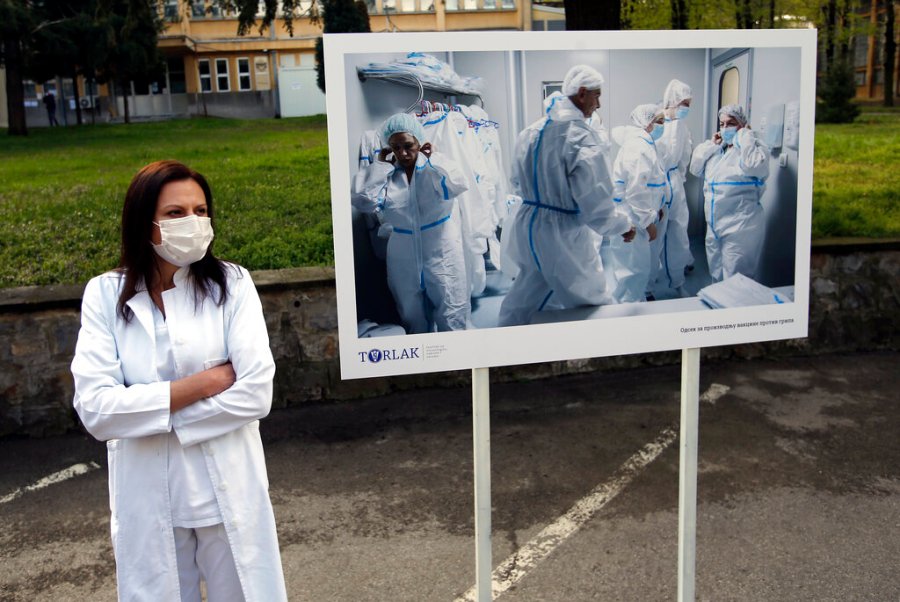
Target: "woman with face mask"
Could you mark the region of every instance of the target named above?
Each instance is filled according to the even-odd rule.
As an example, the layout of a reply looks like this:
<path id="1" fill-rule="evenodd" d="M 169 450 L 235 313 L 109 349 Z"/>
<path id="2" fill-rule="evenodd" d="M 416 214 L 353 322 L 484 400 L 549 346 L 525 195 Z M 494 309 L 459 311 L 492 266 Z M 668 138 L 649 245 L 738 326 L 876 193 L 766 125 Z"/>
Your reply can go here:
<path id="1" fill-rule="evenodd" d="M 601 246 L 601 255 L 609 289 L 617 302 L 638 302 L 650 298 L 648 287 L 652 271 L 660 253 L 653 243 L 664 236 L 667 219 L 665 208 L 668 190 L 664 171 L 657 155 L 656 142 L 664 131 L 664 116 L 660 106 L 653 104 L 643 104 L 636 107 L 630 115 L 630 125 L 613 128 L 613 138 L 621 147 L 613 166 L 614 200 L 621 205 L 637 228 L 637 233 L 632 243 L 626 244 L 614 237 Z"/>
<path id="2" fill-rule="evenodd" d="M 387 280 L 407 334 L 440 331 L 464 330 L 472 327 L 470 297 L 457 197 L 468 189 L 468 183 L 457 163 L 442 153 L 433 152 L 425 130 L 411 114 L 398 113 L 386 119 L 381 128 L 381 139 L 387 145 L 379 151 L 378 160 L 358 171 L 351 184 L 351 202 L 356 209 L 364 214 L 379 213 L 381 220 L 392 228 L 386 251 Z"/>
<path id="3" fill-rule="evenodd" d="M 756 280 L 765 233 L 765 215 L 760 200 L 763 194 L 769 167 L 769 149 L 749 126 L 745 111 L 740 105 L 725 105 L 718 112 L 720 129 L 713 138 L 698 145 L 691 158 L 690 171 L 704 180 L 705 213 L 707 224 L 706 251 L 710 274 L 714 282 L 723 280 L 737 273 Z"/>
<path id="4" fill-rule="evenodd" d="M 210 188 L 202 175 L 175 161 L 161 161 L 146 166 L 134 177 L 124 198 L 120 266 L 88 282 L 82 302 L 82 323 L 72 367 L 75 384 L 74 406 L 86 429 L 96 438 L 107 442 L 112 537 L 119 599 L 201 601 L 201 581 L 205 581 L 209 600 L 287 600 L 258 424 L 270 410 L 274 367 L 259 297 L 246 269 L 217 259 L 211 252 L 213 204 Z"/>

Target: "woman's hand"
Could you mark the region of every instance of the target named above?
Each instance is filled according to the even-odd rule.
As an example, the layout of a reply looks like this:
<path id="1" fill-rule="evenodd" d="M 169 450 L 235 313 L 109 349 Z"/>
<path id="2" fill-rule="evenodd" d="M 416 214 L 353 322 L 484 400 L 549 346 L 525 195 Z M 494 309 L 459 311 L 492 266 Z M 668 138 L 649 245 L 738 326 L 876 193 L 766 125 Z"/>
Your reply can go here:
<path id="1" fill-rule="evenodd" d="M 429 141 L 428 143 L 426 143 L 420 147 L 420 152 L 426 156 L 426 158 L 430 158 L 431 155 L 433 151 L 432 145 Z"/>
<path id="2" fill-rule="evenodd" d="M 720 145 L 721 145 L 722 141 L 722 137 L 720 133 L 720 132 L 717 131 L 714 135 L 712 140 L 715 144 Z"/>
<path id="3" fill-rule="evenodd" d="M 379 161 L 395 164 L 396 160 L 395 156 L 390 148 L 382 148 L 379 153 L 378 158 Z"/>
<path id="4" fill-rule="evenodd" d="M 631 226 L 629 230 L 626 233 L 622 234 L 623 240 L 627 243 L 631 242 L 634 238 L 636 234 L 636 230 L 634 226 Z"/>
<path id="5" fill-rule="evenodd" d="M 657 229 L 655 224 L 650 224 L 646 229 L 648 233 L 649 237 L 649 239 L 651 242 L 655 240 L 657 236 Z"/>
<path id="6" fill-rule="evenodd" d="M 226 363 L 204 370 L 187 377 L 170 382 L 170 411 L 175 412 L 200 400 L 223 392 L 230 388 L 236 381 L 236 375 L 230 361 Z"/>

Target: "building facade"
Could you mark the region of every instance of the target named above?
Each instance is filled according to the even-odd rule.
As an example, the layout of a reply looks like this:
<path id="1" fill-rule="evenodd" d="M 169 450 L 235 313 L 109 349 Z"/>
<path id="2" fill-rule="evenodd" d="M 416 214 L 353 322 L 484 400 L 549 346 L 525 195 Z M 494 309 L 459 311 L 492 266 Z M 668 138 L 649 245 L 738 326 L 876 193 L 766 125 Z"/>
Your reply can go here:
<path id="1" fill-rule="evenodd" d="M 127 96 L 130 119 L 161 119 L 194 115 L 249 118 L 300 116 L 325 113 L 325 100 L 316 83 L 315 45 L 322 32 L 321 23 L 311 18 L 314 0 L 297 0 L 291 34 L 280 12 L 271 26 L 261 33 L 257 26 L 244 35 L 238 35 L 238 18 L 209 1 L 197 0 L 190 6 L 182 0 L 161 0 L 160 9 L 165 25 L 157 43 L 165 65 L 164 75 L 155 81 L 134 81 L 126 90 L 84 81 L 77 81 L 79 101 L 86 122 L 121 120 L 125 109 L 123 96 Z M 372 32 L 398 32 L 496 30 L 564 29 L 564 13 L 561 9 L 544 7 L 529 0 L 366 0 Z M 64 124 L 75 122 L 74 81 L 60 78 L 42 83 L 26 82 L 25 98 L 28 126 L 49 125 L 41 99 L 48 90 L 57 96 L 57 119 Z M 258 17 L 263 15 L 261 2 Z"/>
<path id="2" fill-rule="evenodd" d="M 862 5 L 857 14 L 862 24 L 867 24 L 867 34 L 855 36 L 853 43 L 853 53 L 854 75 L 856 87 L 856 98 L 862 100 L 884 100 L 884 64 L 886 15 L 889 9 L 895 11 L 894 37 L 895 41 L 895 55 L 893 75 L 893 98 L 900 98 L 900 51 L 900 33 L 896 24 L 897 10 L 896 3 L 885 0 L 863 0 Z"/>

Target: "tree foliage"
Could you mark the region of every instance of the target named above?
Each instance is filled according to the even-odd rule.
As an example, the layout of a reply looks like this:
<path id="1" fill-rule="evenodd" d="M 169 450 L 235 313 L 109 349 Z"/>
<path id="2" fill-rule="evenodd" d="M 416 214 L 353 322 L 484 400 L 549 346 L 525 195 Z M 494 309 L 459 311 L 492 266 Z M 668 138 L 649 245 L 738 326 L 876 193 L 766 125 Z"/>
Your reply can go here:
<path id="1" fill-rule="evenodd" d="M 323 5 L 323 33 L 349 33 L 370 32 L 369 16 L 365 2 L 361 0 L 324 0 Z M 326 91 L 324 71 L 324 54 L 323 39 L 318 37 L 315 48 L 318 87 L 324 92 Z"/>

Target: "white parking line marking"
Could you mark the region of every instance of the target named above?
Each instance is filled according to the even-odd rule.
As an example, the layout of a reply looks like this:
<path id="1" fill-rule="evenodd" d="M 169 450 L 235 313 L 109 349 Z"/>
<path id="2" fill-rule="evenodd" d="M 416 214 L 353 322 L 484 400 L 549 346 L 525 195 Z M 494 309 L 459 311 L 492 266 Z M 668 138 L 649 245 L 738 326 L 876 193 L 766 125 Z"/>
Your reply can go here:
<path id="1" fill-rule="evenodd" d="M 586 524 L 593 516 L 634 480 L 637 475 L 677 439 L 677 429 L 669 427 L 662 431 L 656 439 L 646 445 L 627 460 L 616 472 L 611 479 L 597 486 L 586 496 L 577 502 L 562 516 L 544 529 L 536 536 L 492 571 L 492 599 L 496 599 L 505 592 L 554 551 L 560 544 Z M 473 602 L 477 599 L 475 586 L 454 602 Z"/>
<path id="2" fill-rule="evenodd" d="M 709 403 L 713 405 L 730 390 L 729 386 L 717 383 L 713 383 L 708 389 L 707 391 L 700 395 L 699 401 Z"/>
<path id="3" fill-rule="evenodd" d="M 11 493 L 0 498 L 0 504 L 5 504 L 19 497 L 25 493 L 41 489 L 53 484 L 61 482 L 73 477 L 88 473 L 101 467 L 96 463 L 92 461 L 88 463 L 80 463 L 47 476 L 41 479 L 35 483 L 22 488 L 17 489 Z"/>

